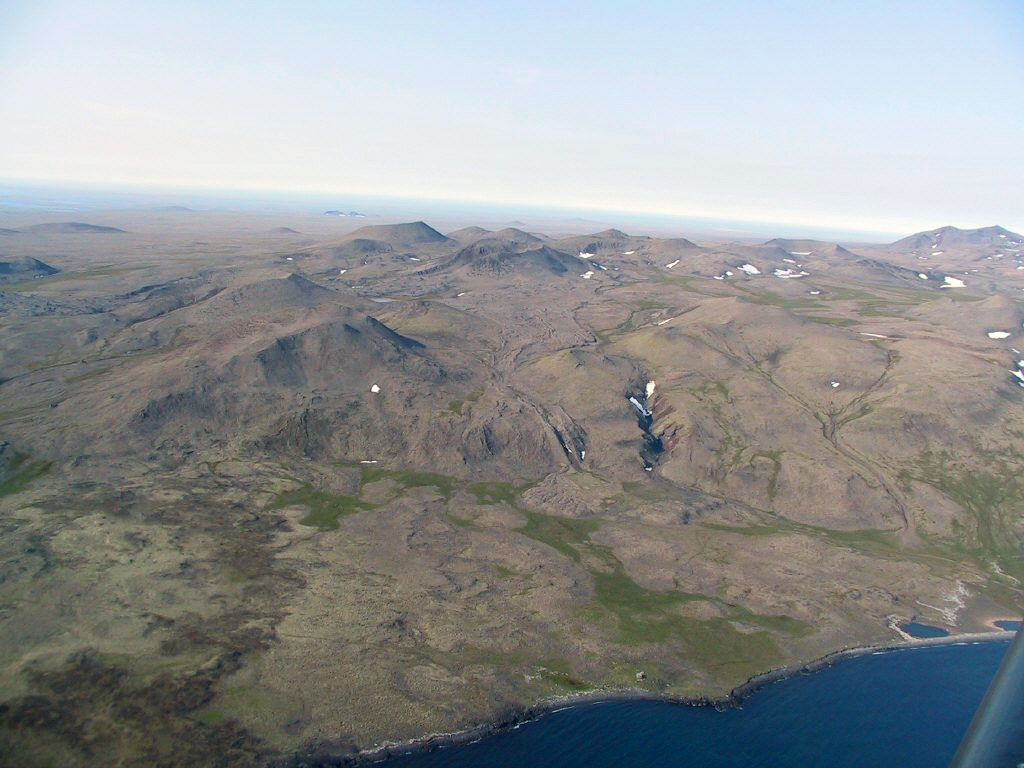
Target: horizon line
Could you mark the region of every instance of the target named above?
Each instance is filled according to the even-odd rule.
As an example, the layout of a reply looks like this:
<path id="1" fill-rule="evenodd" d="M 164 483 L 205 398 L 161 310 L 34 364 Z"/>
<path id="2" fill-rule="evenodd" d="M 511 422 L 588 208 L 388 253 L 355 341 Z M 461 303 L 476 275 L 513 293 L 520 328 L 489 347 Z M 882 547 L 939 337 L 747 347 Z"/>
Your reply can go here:
<path id="1" fill-rule="evenodd" d="M 758 230 L 767 235 L 767 228 L 784 229 L 789 228 L 849 239 L 853 236 L 892 237 L 896 239 L 946 226 L 968 229 L 1002 225 L 997 222 L 974 227 L 960 227 L 949 223 L 930 228 L 921 224 L 897 227 L 893 223 L 868 225 L 834 219 L 776 218 L 753 214 L 745 216 L 711 211 L 700 212 L 645 208 L 632 209 L 600 203 L 532 202 L 495 199 L 471 199 L 446 196 L 405 196 L 376 192 L 299 187 L 229 186 L 207 183 L 182 183 L 36 178 L 0 177 L 1 186 L 52 191 L 105 192 L 109 194 L 130 196 L 136 194 L 190 194 L 205 197 L 221 195 L 229 199 L 233 197 L 265 197 L 264 203 L 306 201 L 312 204 L 312 198 L 341 197 L 345 196 L 401 204 L 420 203 L 468 208 L 492 208 L 510 212 L 517 208 L 535 214 L 564 214 L 580 218 L 584 214 L 647 219 L 662 226 L 687 222 L 708 226 L 723 234 L 731 231 L 747 240 Z M 740 229 L 730 230 L 724 225 L 741 225 Z"/>

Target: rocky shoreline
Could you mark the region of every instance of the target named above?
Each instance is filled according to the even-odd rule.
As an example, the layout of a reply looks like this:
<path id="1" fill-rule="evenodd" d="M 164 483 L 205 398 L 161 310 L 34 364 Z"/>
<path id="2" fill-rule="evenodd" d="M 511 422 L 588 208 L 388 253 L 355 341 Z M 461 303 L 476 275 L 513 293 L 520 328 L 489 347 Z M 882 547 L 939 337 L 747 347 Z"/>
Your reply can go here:
<path id="1" fill-rule="evenodd" d="M 281 768 L 357 768 L 382 762 L 396 757 L 431 751 L 439 748 L 466 744 L 494 735 L 558 710 L 590 703 L 620 701 L 655 701 L 690 706 L 709 706 L 721 709 L 741 706 L 744 700 L 766 685 L 801 674 L 812 673 L 844 660 L 875 653 L 930 646 L 952 645 L 1013 639 L 1016 632 L 1007 630 L 913 639 L 884 644 L 844 648 L 803 664 L 783 667 L 758 674 L 735 688 L 725 697 L 686 697 L 662 694 L 640 689 L 600 689 L 550 698 L 515 713 L 506 719 L 448 733 L 438 733 L 402 742 L 386 743 L 372 749 L 344 755 L 324 753 L 295 758 L 280 764 Z"/>

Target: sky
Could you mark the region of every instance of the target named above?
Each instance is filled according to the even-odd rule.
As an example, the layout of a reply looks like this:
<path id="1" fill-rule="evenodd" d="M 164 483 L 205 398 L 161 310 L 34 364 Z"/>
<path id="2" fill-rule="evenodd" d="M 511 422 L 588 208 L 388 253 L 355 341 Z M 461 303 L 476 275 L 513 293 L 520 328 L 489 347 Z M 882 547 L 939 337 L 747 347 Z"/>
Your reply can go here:
<path id="1" fill-rule="evenodd" d="M 1024 232 L 1024 4 L 1018 0 L 955 2 L 786 2 L 536 2 L 193 2 L 0 0 L 0 179 L 388 196 L 718 218 L 902 234 L 949 224 L 967 228 L 997 223 Z"/>

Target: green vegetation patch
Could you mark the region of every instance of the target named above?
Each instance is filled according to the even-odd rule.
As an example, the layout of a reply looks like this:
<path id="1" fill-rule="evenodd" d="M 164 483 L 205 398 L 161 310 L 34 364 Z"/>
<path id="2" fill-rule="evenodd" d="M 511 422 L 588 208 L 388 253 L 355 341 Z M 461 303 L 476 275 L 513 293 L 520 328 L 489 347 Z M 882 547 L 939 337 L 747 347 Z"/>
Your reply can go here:
<path id="1" fill-rule="evenodd" d="M 360 487 L 380 480 L 387 479 L 394 481 L 405 489 L 417 487 L 435 487 L 439 494 L 447 500 L 454 495 L 458 482 L 456 478 L 440 474 L 410 470 L 390 470 L 373 467 L 363 467 Z"/>
<path id="2" fill-rule="evenodd" d="M 735 526 L 705 522 L 698 523 L 702 528 L 752 537 L 762 537 L 791 534 L 801 535 L 824 539 L 832 543 L 875 556 L 888 557 L 898 556 L 913 559 L 915 552 L 901 548 L 895 531 L 874 529 L 839 530 L 796 522 L 778 516 L 770 523 L 742 526 Z"/>
<path id="3" fill-rule="evenodd" d="M 77 374 L 70 376 L 65 379 L 66 383 L 78 383 L 102 376 L 109 371 L 112 370 L 112 366 L 105 366 L 96 368 Z"/>
<path id="4" fill-rule="evenodd" d="M 802 297 L 790 298 L 768 291 L 764 291 L 744 286 L 738 282 L 733 285 L 744 293 L 740 300 L 754 304 L 768 306 L 775 306 L 792 311 L 802 309 L 824 309 L 819 301 Z"/>
<path id="5" fill-rule="evenodd" d="M 838 543 L 850 546 L 857 549 L 875 554 L 893 553 L 901 549 L 895 532 L 878 529 L 837 530 L 821 528 L 827 538 Z"/>
<path id="6" fill-rule="evenodd" d="M 523 663 L 523 657 L 518 653 L 466 643 L 459 649 L 458 658 L 468 665 L 482 665 L 490 668 L 513 667 Z"/>
<path id="7" fill-rule="evenodd" d="M 762 537 L 773 536 L 788 532 L 781 525 L 760 525 L 736 526 L 706 522 L 699 522 L 700 526 L 707 529 L 753 537 Z"/>
<path id="8" fill-rule="evenodd" d="M 518 485 L 508 482 L 492 481 L 473 483 L 467 486 L 467 491 L 475 497 L 478 504 L 494 505 L 501 504 L 506 504 L 510 506 L 516 506 L 521 493 L 530 488 L 535 483 L 529 483 Z"/>
<path id="9" fill-rule="evenodd" d="M 646 299 L 635 299 L 633 300 L 625 300 L 623 303 L 632 308 L 639 311 L 663 310 L 668 308 L 668 303 L 661 301 Z"/>
<path id="10" fill-rule="evenodd" d="M 725 679 L 734 679 L 738 676 L 749 677 L 777 664 L 783 659 L 777 645 L 767 631 L 741 632 L 725 617 L 705 620 L 680 620 L 679 632 L 683 637 L 687 652 L 687 657 L 714 672 L 721 672 Z"/>
<path id="11" fill-rule="evenodd" d="M 641 586 L 629 577 L 621 563 L 617 561 L 611 571 L 598 571 L 593 573 L 594 583 L 594 606 L 616 617 L 619 641 L 628 644 L 651 642 L 660 642 L 675 634 L 677 622 L 685 620 L 670 610 L 689 601 L 706 599 L 701 596 L 683 592 L 650 590 Z"/>
<path id="12" fill-rule="evenodd" d="M 581 615 L 588 620 L 608 628 L 616 642 L 628 645 L 674 641 L 681 645 L 685 657 L 729 679 L 753 674 L 778 662 L 781 656 L 771 631 L 802 637 L 811 630 L 805 623 L 788 616 L 762 616 L 712 597 L 675 590 L 662 591 L 645 588 L 632 579 L 610 548 L 593 543 L 590 538 L 602 525 L 602 520 L 564 518 L 521 509 L 528 522 L 517 532 L 547 545 L 584 567 L 592 576 L 594 595 L 590 603 L 580 609 Z M 686 603 L 708 601 L 720 607 L 729 616 L 709 619 L 686 617 L 681 610 Z M 564 674 L 563 680 L 552 677 L 552 682 L 570 688 L 582 683 L 554 664 L 545 665 Z M 746 625 L 742 630 L 733 621 Z"/>
<path id="13" fill-rule="evenodd" d="M 14 451 L 9 461 L 8 468 L 10 475 L 0 483 L 0 497 L 16 494 L 24 490 L 32 481 L 48 472 L 53 464 L 49 461 L 32 459 L 30 454 Z"/>
<path id="14" fill-rule="evenodd" d="M 656 478 L 651 478 L 644 482 L 638 481 L 621 481 L 622 493 L 626 496 L 630 496 L 644 501 L 655 502 L 671 500 L 678 498 L 678 490 L 668 483 L 660 481 Z"/>
<path id="15" fill-rule="evenodd" d="M 449 522 L 458 527 L 466 529 L 477 529 L 476 525 L 472 520 L 458 516 L 449 512 L 445 515 Z"/>
<path id="16" fill-rule="evenodd" d="M 732 613 L 732 618 L 750 623 L 774 631 L 787 634 L 794 637 L 803 637 L 811 633 L 812 627 L 806 622 L 784 614 L 774 615 L 764 615 L 756 614 L 741 606 L 730 604 L 729 608 Z"/>
<path id="17" fill-rule="evenodd" d="M 836 422 L 836 429 L 840 428 L 853 421 L 868 416 L 873 412 L 873 408 L 867 403 L 861 403 L 858 410 L 843 415 L 841 419 Z"/>
<path id="18" fill-rule="evenodd" d="M 707 379 L 699 386 L 691 391 L 704 397 L 714 397 L 716 394 L 729 403 L 732 403 L 729 389 L 724 381 L 713 379 Z"/>
<path id="19" fill-rule="evenodd" d="M 616 641 L 629 645 L 664 642 L 674 640 L 683 644 L 685 657 L 712 671 L 721 671 L 727 675 L 744 675 L 753 674 L 775 663 L 781 658 L 777 645 L 767 631 L 740 632 L 728 618 L 697 619 L 680 615 L 678 608 L 686 603 L 710 600 L 706 596 L 678 591 L 657 591 L 642 587 L 627 575 L 620 562 L 611 571 L 594 573 L 595 602 L 583 610 L 594 618 L 600 618 L 601 613 L 613 617 L 616 624 Z M 735 618 L 761 626 L 766 630 L 800 631 L 801 621 L 787 617 L 764 617 L 742 610 Z"/>
<path id="20" fill-rule="evenodd" d="M 283 492 L 278 495 L 267 509 L 274 510 L 292 506 L 306 506 L 310 512 L 299 522 L 303 525 L 317 528 L 322 531 L 338 530 L 338 520 L 357 512 L 374 508 L 372 505 L 356 497 L 316 490 L 310 484 L 305 484 L 299 488 Z"/>
<path id="21" fill-rule="evenodd" d="M 451 400 L 448 406 L 448 410 L 460 416 L 462 415 L 462 411 L 464 403 L 462 400 Z"/>
<path id="22" fill-rule="evenodd" d="M 543 678 L 548 682 L 553 684 L 559 688 L 571 691 L 579 691 L 589 689 L 591 685 L 575 676 L 568 660 L 563 658 L 550 657 L 541 660 L 539 664 L 543 674 Z"/>
<path id="23" fill-rule="evenodd" d="M 912 477 L 935 487 L 958 504 L 971 517 L 968 525 L 954 525 L 957 535 L 956 549 L 975 558 L 981 564 L 993 558 L 1008 572 L 1018 579 L 1024 578 L 1024 567 L 1019 554 L 1024 543 L 1024 533 L 1020 521 L 1020 512 L 1024 507 L 1024 482 L 1019 473 L 1020 456 L 1014 452 L 1003 454 L 991 452 L 979 452 L 990 464 L 984 469 L 966 466 L 950 453 L 944 451 L 940 453 L 926 452 L 917 473 L 909 473 Z"/>
<path id="24" fill-rule="evenodd" d="M 857 321 L 850 319 L 816 315 L 800 315 L 800 317 L 806 320 L 817 323 L 841 327 L 849 327 L 857 324 Z"/>
<path id="25" fill-rule="evenodd" d="M 760 451 L 754 454 L 754 458 L 763 458 L 773 462 L 773 467 L 767 490 L 769 500 L 775 500 L 777 492 L 778 481 L 782 466 L 781 459 L 784 451 L 775 450 L 771 451 Z"/>
<path id="26" fill-rule="evenodd" d="M 518 533 L 548 545 L 578 563 L 582 561 L 582 550 L 590 535 L 601 527 L 600 521 L 592 519 L 563 518 L 525 510 L 524 514 L 527 518 L 527 526 L 517 529 Z"/>

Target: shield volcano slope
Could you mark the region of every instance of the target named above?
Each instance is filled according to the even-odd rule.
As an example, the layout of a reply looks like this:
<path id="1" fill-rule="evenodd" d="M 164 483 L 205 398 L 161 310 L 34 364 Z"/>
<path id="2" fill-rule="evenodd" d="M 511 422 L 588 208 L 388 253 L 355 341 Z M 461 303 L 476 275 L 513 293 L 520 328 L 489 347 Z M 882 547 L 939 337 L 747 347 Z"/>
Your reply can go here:
<path id="1" fill-rule="evenodd" d="M 338 239 L 325 242 L 288 254 L 296 264 L 306 271 L 314 273 L 335 273 L 342 268 L 348 271 L 364 268 L 359 274 L 364 276 L 374 274 L 374 270 L 393 270 L 405 264 L 415 264 L 449 254 L 458 246 L 458 242 L 445 236 L 422 221 L 408 223 L 370 226 L 360 228 Z"/>
<path id="2" fill-rule="evenodd" d="M 447 272 L 466 277 L 493 276 L 514 273 L 524 274 L 530 278 L 551 275 L 560 276 L 588 269 L 585 261 L 562 251 L 544 245 L 528 248 L 532 243 L 512 242 L 496 238 L 488 237 L 461 249 L 452 259 L 434 271 Z"/>
<path id="3" fill-rule="evenodd" d="M 426 344 L 397 332 L 350 304 L 354 298 L 293 275 L 229 288 L 206 300 L 155 319 L 138 322 L 116 339 L 111 347 L 124 355 L 122 364 L 67 391 L 57 413 L 68 413 L 64 428 L 51 431 L 53 443 L 40 451 L 82 464 L 101 459 L 103 453 L 121 457 L 139 455 L 164 466 L 204 456 L 287 455 L 325 461 L 371 461 L 462 476 L 472 473 L 483 478 L 508 479 L 540 476 L 565 463 L 564 454 L 555 436 L 536 409 L 495 385 L 481 368 L 439 353 Z M 89 414 L 80 427 L 74 427 L 73 414 Z M 458 400 L 471 401 L 471 408 L 452 408 Z"/>
<path id="4" fill-rule="evenodd" d="M 360 228 L 348 234 L 343 240 L 366 239 L 385 242 L 393 246 L 408 247 L 417 245 L 446 244 L 451 242 L 449 238 L 431 227 L 423 221 L 384 225 L 373 225 Z"/>

